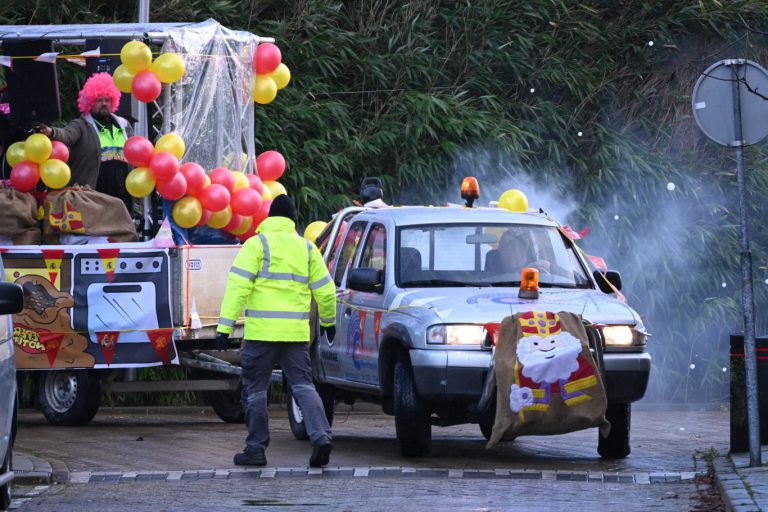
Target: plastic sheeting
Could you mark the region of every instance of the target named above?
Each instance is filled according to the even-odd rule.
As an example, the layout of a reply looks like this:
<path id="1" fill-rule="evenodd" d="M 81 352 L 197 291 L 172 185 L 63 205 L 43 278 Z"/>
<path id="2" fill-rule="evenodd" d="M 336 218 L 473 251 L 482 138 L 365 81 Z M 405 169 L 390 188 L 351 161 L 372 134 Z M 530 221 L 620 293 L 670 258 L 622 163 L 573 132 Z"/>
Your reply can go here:
<path id="1" fill-rule="evenodd" d="M 185 60 L 186 72 L 180 81 L 166 86 L 160 99 L 163 116 L 162 133 L 176 132 L 187 144 L 183 162 L 196 162 L 208 171 L 219 166 L 250 173 L 254 172 L 254 104 L 251 93 L 254 74 L 252 59 L 260 38 L 247 32 L 228 30 L 214 20 L 193 25 L 168 29 L 162 51 L 179 54 Z"/>

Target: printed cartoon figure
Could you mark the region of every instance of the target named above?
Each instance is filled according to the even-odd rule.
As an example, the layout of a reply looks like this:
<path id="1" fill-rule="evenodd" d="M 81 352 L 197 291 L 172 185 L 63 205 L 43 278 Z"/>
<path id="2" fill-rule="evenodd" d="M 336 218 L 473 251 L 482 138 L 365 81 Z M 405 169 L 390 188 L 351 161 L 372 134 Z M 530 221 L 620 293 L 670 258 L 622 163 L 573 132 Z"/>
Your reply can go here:
<path id="1" fill-rule="evenodd" d="M 596 384 L 596 377 L 592 368 L 581 356 L 582 346 L 580 340 L 566 331 L 562 331 L 558 315 L 550 312 L 527 312 L 519 315 L 518 319 L 523 336 L 518 343 L 516 353 L 519 364 L 516 370 L 515 382 L 511 385 L 510 400 L 510 408 L 514 413 L 525 409 L 546 410 L 551 401 L 552 393 L 560 393 L 564 402 L 570 406 L 590 400 L 592 398 L 582 390 Z"/>
<path id="2" fill-rule="evenodd" d="M 15 281 L 23 288 L 25 309 L 14 317 L 14 339 L 16 347 L 16 359 L 18 368 L 46 368 L 50 366 L 59 368 L 76 367 L 84 368 L 93 367 L 95 360 L 93 356 L 85 351 L 90 347 L 87 338 L 72 330 L 70 313 L 75 301 L 69 293 L 56 289 L 49 280 L 37 275 L 25 275 Z M 51 338 L 48 345 L 43 341 L 48 333 L 64 333 L 60 339 Z M 50 363 L 49 358 L 55 351 L 55 363 Z"/>

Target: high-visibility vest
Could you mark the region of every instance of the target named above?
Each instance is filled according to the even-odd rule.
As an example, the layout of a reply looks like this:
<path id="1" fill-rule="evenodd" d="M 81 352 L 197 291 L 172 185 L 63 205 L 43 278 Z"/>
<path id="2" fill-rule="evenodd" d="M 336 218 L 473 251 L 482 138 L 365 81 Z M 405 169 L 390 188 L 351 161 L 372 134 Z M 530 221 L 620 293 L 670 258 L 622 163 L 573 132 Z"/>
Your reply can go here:
<path id="1" fill-rule="evenodd" d="M 335 325 L 336 302 L 335 287 L 317 246 L 295 233 L 295 223 L 286 217 L 269 217 L 262 222 L 256 235 L 247 240 L 236 257 L 229 272 L 226 291 L 223 299 L 217 332 L 230 334 L 244 306 L 245 308 L 245 331 L 244 336 L 246 340 L 303 342 L 309 341 L 310 332 L 309 323 L 311 300 L 313 295 L 318 305 L 318 311 L 321 326 Z"/>

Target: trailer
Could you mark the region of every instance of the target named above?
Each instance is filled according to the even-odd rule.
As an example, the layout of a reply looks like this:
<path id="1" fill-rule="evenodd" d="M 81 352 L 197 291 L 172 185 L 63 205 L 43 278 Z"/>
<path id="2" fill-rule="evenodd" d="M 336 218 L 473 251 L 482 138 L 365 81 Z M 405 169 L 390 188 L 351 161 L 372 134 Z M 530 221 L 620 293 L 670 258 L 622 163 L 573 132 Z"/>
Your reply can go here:
<path id="1" fill-rule="evenodd" d="M 145 198 L 137 224 L 143 240 L 137 242 L 72 245 L 12 245 L 0 247 L 7 280 L 21 284 L 25 293 L 25 309 L 14 317 L 14 337 L 18 372 L 34 372 L 40 409 L 53 425 L 84 425 L 96 415 L 103 392 L 141 392 L 204 391 L 217 414 L 228 423 L 244 420 L 239 397 L 239 353 L 214 351 L 215 332 L 229 268 L 240 247 L 238 243 L 199 243 L 190 231 L 158 229 L 169 208 Z M 209 170 L 222 165 L 247 173 L 255 173 L 255 140 L 252 60 L 257 45 L 274 39 L 226 29 L 212 19 L 201 23 L 152 23 L 40 26 L 0 26 L 0 44 L 24 41 L 50 41 L 53 48 L 99 43 L 114 47 L 116 41 L 138 40 L 183 56 L 187 71 L 179 82 L 163 85 L 163 93 L 150 108 L 132 98 L 132 117 L 136 120 L 134 132 L 151 138 L 173 131 L 187 143 L 183 161 L 192 161 Z M 138 381 L 136 372 L 140 367 L 189 367 L 187 380 Z M 97 48 L 82 58 L 103 58 L 111 56 Z M 231 338 L 242 338 L 242 318 Z"/>

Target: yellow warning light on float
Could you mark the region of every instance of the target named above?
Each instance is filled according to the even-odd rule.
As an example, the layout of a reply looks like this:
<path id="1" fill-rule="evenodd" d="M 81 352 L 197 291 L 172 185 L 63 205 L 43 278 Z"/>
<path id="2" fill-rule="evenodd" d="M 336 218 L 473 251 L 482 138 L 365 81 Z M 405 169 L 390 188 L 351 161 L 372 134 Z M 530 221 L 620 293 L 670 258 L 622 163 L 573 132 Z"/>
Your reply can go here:
<path id="1" fill-rule="evenodd" d="M 526 195 L 521 191 L 517 189 L 507 189 L 500 197 L 498 203 L 499 207 L 512 212 L 528 212 L 528 200 Z"/>
<path id="2" fill-rule="evenodd" d="M 479 185 L 477 179 L 470 176 L 463 179 L 461 186 L 461 198 L 466 201 L 466 206 L 470 208 L 473 206 L 474 201 L 480 197 L 479 189 Z"/>
<path id="3" fill-rule="evenodd" d="M 518 297 L 525 299 L 539 299 L 539 273 L 537 269 L 528 267 L 522 269 L 521 274 L 521 280 Z"/>

